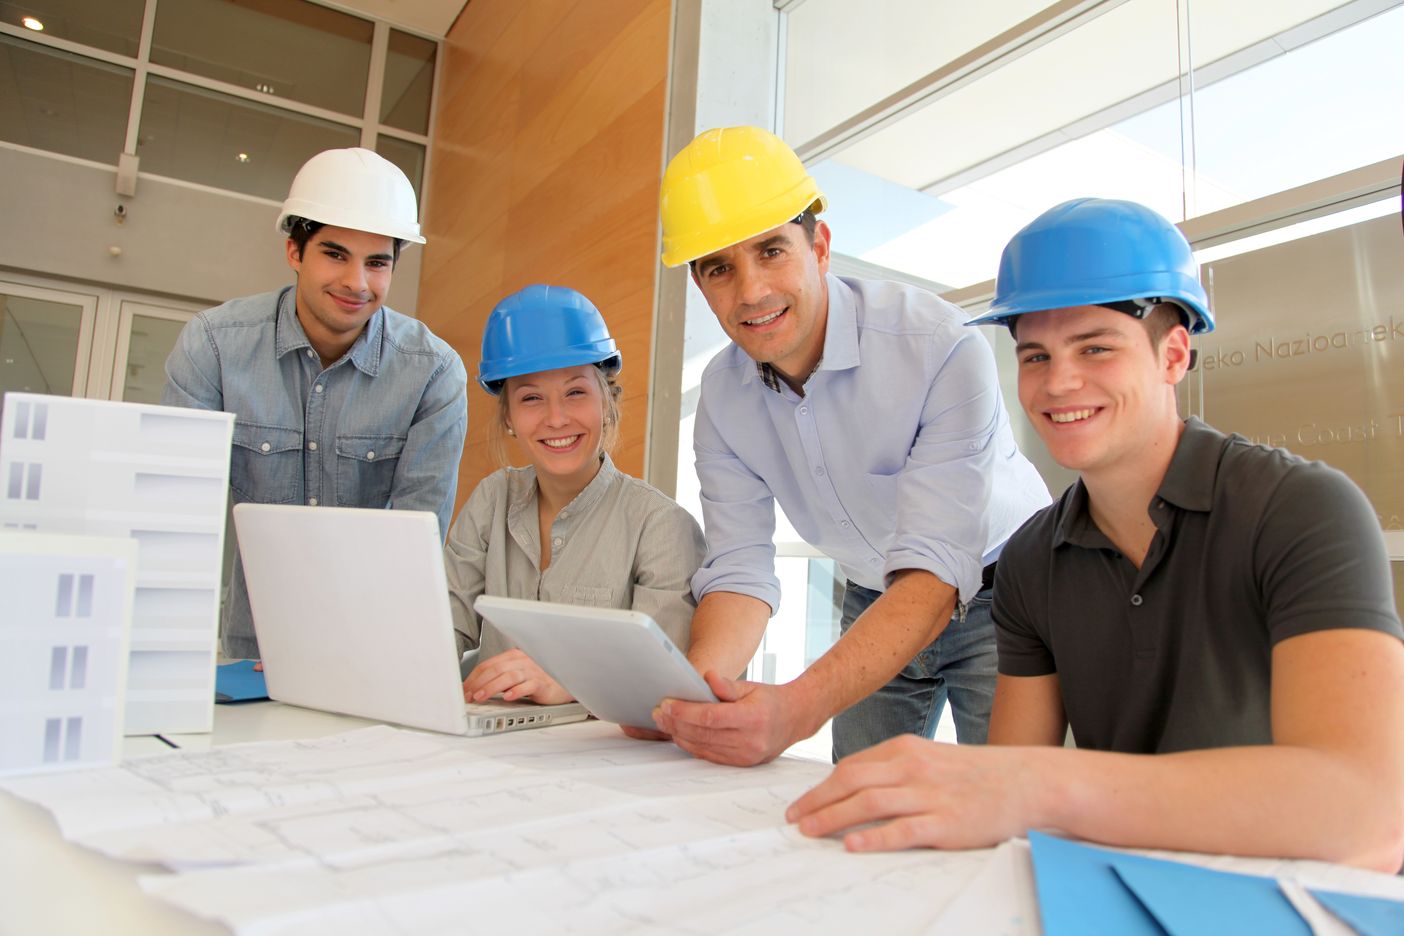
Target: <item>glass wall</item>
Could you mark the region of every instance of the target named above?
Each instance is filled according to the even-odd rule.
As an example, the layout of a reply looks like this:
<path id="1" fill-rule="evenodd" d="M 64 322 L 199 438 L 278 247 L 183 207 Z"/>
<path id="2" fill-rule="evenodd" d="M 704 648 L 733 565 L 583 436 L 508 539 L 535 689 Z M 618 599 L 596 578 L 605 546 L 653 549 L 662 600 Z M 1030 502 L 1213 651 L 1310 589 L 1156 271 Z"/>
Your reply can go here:
<path id="1" fill-rule="evenodd" d="M 0 0 L 0 141 L 116 167 L 123 151 L 139 156 L 139 171 L 280 202 L 297 167 L 318 150 L 359 145 L 377 150 L 405 169 L 418 191 L 423 185 L 438 42 L 307 0 L 110 0 L 98 4 L 76 0 L 37 0 L 23 5 Z M 142 57 L 143 39 L 151 51 Z"/>

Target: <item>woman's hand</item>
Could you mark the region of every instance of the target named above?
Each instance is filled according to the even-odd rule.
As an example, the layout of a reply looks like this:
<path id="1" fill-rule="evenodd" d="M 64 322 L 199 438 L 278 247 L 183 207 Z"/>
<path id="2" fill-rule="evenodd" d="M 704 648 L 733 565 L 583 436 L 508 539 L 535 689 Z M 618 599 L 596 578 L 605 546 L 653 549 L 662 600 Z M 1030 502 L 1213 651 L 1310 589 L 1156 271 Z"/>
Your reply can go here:
<path id="1" fill-rule="evenodd" d="M 573 697 L 520 649 L 512 649 L 479 662 L 464 683 L 463 689 L 465 702 L 482 702 L 500 694 L 504 701 L 530 700 L 539 704 L 557 704 L 574 701 Z"/>

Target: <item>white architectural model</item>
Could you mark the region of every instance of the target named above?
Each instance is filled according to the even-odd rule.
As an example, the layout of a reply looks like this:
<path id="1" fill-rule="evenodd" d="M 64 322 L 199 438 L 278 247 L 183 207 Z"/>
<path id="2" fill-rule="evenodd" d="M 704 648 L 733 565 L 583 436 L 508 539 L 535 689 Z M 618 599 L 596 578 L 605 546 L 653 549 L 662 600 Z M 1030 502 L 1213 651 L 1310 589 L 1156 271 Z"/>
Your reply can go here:
<path id="1" fill-rule="evenodd" d="M 0 430 L 0 529 L 132 538 L 138 546 L 125 717 L 126 734 L 209 731 L 212 725 L 215 663 L 233 414 L 10 392 L 6 394 Z"/>
<path id="2" fill-rule="evenodd" d="M 132 539 L 0 531 L 0 644 L 5 650 L 0 656 L 0 773 L 116 762 L 120 742 L 137 549 Z"/>

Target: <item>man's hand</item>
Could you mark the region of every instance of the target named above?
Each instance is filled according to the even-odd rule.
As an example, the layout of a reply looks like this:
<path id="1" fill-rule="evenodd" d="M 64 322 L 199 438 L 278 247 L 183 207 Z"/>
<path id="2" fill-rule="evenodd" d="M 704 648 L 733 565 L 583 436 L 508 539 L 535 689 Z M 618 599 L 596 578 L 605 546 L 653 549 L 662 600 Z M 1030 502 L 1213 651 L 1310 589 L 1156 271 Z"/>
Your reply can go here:
<path id="1" fill-rule="evenodd" d="M 903 735 L 841 760 L 829 777 L 790 806 L 785 815 L 807 836 L 820 837 L 867 823 L 879 822 L 876 826 L 848 833 L 843 839 L 846 849 L 856 852 L 897 850 L 921 846 L 949 849 L 986 848 L 1024 833 L 1035 824 L 1032 803 L 1039 779 L 1031 763 L 1040 752 L 1026 748 L 998 748 L 950 745 L 926 740 L 914 735 Z"/>
<path id="2" fill-rule="evenodd" d="M 728 679 L 709 670 L 704 676 L 720 703 L 701 703 L 665 699 L 654 713 L 655 722 L 682 748 L 697 757 L 726 765 L 751 766 L 772 760 L 793 743 L 813 733 L 800 721 L 806 714 L 804 706 L 795 703 L 790 687 Z"/>
<path id="3" fill-rule="evenodd" d="M 463 687 L 465 702 L 482 702 L 500 693 L 504 701 L 530 700 L 540 704 L 558 704 L 573 701 L 573 697 L 520 649 L 512 649 L 480 662 L 465 681 Z"/>

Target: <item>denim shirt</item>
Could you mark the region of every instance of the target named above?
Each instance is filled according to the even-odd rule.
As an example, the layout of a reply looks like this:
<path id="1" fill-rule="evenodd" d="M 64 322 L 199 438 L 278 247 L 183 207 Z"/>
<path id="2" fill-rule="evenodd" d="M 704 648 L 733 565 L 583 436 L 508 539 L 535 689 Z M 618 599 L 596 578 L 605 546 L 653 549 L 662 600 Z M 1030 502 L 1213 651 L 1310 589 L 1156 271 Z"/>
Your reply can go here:
<path id="1" fill-rule="evenodd" d="M 199 314 L 186 325 L 166 363 L 165 404 L 235 413 L 230 485 L 233 502 L 425 510 L 437 513 L 441 532 L 448 529 L 456 496 L 457 474 L 467 427 L 466 371 L 457 353 L 419 321 L 381 307 L 346 354 L 325 369 L 296 317 L 294 287 L 238 299 Z M 232 657 L 258 657 L 241 562 L 236 554 L 223 620 L 224 653 Z"/>

